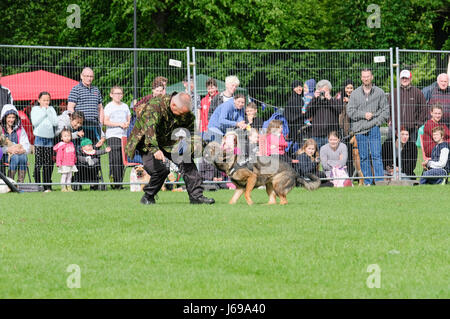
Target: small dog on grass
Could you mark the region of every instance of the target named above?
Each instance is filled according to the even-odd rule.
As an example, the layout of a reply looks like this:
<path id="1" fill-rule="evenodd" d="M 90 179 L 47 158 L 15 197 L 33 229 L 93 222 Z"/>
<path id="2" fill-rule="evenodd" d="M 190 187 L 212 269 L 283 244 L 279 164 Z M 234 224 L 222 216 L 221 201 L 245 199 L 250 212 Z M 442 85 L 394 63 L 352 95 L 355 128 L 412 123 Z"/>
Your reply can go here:
<path id="1" fill-rule="evenodd" d="M 133 184 L 130 185 L 130 189 L 132 192 L 136 192 L 143 191 L 144 186 L 150 181 L 150 176 L 145 170 L 143 166 L 140 165 L 133 168 L 134 172 L 132 171 L 130 175 L 130 182 L 133 183 L 141 183 L 141 185 Z"/>

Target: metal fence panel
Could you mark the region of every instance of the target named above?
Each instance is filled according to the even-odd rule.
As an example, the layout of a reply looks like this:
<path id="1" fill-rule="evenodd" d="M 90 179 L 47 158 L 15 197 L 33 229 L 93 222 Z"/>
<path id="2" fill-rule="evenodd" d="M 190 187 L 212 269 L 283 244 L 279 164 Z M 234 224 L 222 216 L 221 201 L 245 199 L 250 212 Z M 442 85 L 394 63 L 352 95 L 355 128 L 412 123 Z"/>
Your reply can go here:
<path id="1" fill-rule="evenodd" d="M 322 80 L 328 80 L 332 86 L 331 94 L 334 99 L 345 90 L 344 82 L 348 79 L 353 81 L 355 89 L 361 85 L 361 70 L 365 68 L 371 69 L 374 76 L 373 84 L 384 90 L 387 95 L 392 92 L 393 83 L 393 50 L 304 50 L 290 51 L 268 50 L 206 50 L 193 48 L 194 73 L 196 77 L 204 79 L 213 78 L 221 85 L 227 76 L 234 75 L 238 77 L 240 82 L 239 86 L 248 97 L 248 101 L 255 102 L 258 108 L 258 116 L 264 121 L 268 120 L 274 113 L 286 114 L 287 111 L 297 113 L 302 113 L 302 105 L 289 105 L 289 100 L 293 92 L 292 84 L 297 80 L 303 83 L 310 79 L 314 79 L 316 83 Z M 324 135 L 320 136 L 322 144 L 326 143 L 326 136 L 332 128 L 330 123 L 319 123 L 312 118 L 289 124 L 290 130 L 287 139 L 296 142 L 296 147 L 301 147 L 305 139 L 312 137 L 310 130 L 316 126 L 331 127 L 324 130 Z M 348 127 L 340 126 L 337 130 L 348 146 L 350 155 L 347 163 L 352 177 L 354 171 L 351 159 L 351 148 L 348 138 L 350 134 Z M 382 128 L 383 140 L 388 136 L 387 124 Z M 208 92 L 197 88 L 196 94 L 202 97 Z M 215 172 L 215 179 L 224 177 Z M 315 91 L 315 84 L 310 90 Z M 212 174 L 205 173 L 205 177 Z"/>
<path id="2" fill-rule="evenodd" d="M 432 123 L 431 114 L 433 105 L 440 104 L 443 109 L 442 119 L 438 122 L 448 127 L 450 124 L 450 89 L 448 86 L 444 91 L 437 86 L 437 76 L 442 73 L 450 75 L 450 51 L 440 51 L 408 50 L 396 48 L 396 56 L 398 66 L 396 77 L 396 90 L 401 93 L 397 95 L 395 103 L 396 105 L 396 114 L 402 114 L 396 118 L 396 136 L 405 136 L 407 130 L 409 134 L 409 141 L 417 146 L 417 153 L 409 151 L 413 148 L 404 143 L 398 143 L 397 147 L 399 170 L 406 178 L 412 178 L 422 173 L 421 165 L 423 160 L 430 157 L 434 144 L 431 132 Z M 407 70 L 411 72 L 411 80 L 404 83 L 400 76 L 401 70 Z M 414 171 L 417 174 L 411 174 L 411 167 L 415 166 L 420 167 Z M 422 126 L 427 129 L 424 131 L 420 130 L 422 136 L 418 132 Z M 423 139 L 424 145 L 420 144 Z"/>
<path id="3" fill-rule="evenodd" d="M 141 49 L 99 48 L 49 47 L 0 45 L 0 64 L 3 68 L 3 83 L 7 80 L 9 75 L 42 70 L 80 82 L 80 75 L 84 67 L 91 67 L 95 74 L 93 85 L 98 87 L 103 98 L 103 107 L 111 101 L 110 92 L 111 88 L 117 85 L 122 87 L 124 91 L 123 102 L 131 106 L 133 98 L 139 99 L 152 93 L 152 82 L 156 76 L 163 76 L 167 78 L 169 83 L 174 83 L 182 80 L 189 71 L 189 48 L 183 49 Z M 34 86 L 45 87 L 46 79 L 43 74 L 42 79 L 38 77 L 38 83 L 32 83 L 27 80 L 20 83 L 20 90 L 31 91 L 36 96 L 16 99 L 13 92 L 14 105 L 29 118 L 31 109 L 35 104 L 39 94 Z M 79 181 L 90 185 L 107 184 L 111 183 L 110 174 L 112 167 L 108 163 L 108 155 L 101 155 L 100 173 L 88 181 Z M 67 95 L 63 98 L 53 99 L 51 103 L 59 115 L 67 108 Z M 35 156 L 34 152 L 28 155 L 28 171 L 33 173 L 35 169 Z M 33 145 L 32 129 L 33 130 L 31 122 L 26 122 L 25 128 Z M 57 170 L 53 168 L 52 177 L 53 184 L 58 184 L 59 178 Z M 137 55 L 137 68 L 134 70 L 134 51 Z M 129 183 L 129 175 L 124 177 L 123 183 Z M 62 83 L 47 83 L 54 86 L 62 86 Z M 134 72 L 137 73 L 137 83 L 134 83 Z M 24 181 L 36 181 L 34 176 Z M 137 96 L 133 97 L 134 87 L 137 92 Z M 6 171 L 4 164 L 1 170 Z M 119 184 L 123 181 L 113 181 Z M 49 86 L 47 91 L 52 91 Z"/>

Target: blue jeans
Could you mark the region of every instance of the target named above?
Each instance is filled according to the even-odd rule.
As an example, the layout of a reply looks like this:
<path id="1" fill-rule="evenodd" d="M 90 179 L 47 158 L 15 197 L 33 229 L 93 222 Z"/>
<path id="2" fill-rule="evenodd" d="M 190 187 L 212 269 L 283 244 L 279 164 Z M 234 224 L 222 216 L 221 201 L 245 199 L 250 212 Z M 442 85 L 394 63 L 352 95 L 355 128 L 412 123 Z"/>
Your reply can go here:
<path id="1" fill-rule="evenodd" d="M 35 138 L 34 145 L 37 146 L 49 147 L 53 147 L 53 138 L 47 138 L 36 136 Z"/>
<path id="2" fill-rule="evenodd" d="M 436 169 L 431 169 L 424 172 L 423 175 L 424 176 L 445 176 L 448 174 L 447 173 L 444 169 L 438 168 L 434 168 Z M 443 178 L 442 177 L 440 178 L 421 178 L 420 180 L 420 184 L 440 184 L 443 182 Z"/>
<path id="3" fill-rule="evenodd" d="M 26 170 L 27 166 L 27 154 L 16 154 L 12 156 L 11 156 L 9 169 L 12 171 L 21 170 Z"/>
<path id="4" fill-rule="evenodd" d="M 363 174 L 365 178 L 364 181 L 365 184 L 372 184 L 372 179 L 368 178 L 373 176 L 372 174 L 370 158 L 372 159 L 373 169 L 375 176 L 383 176 L 384 172 L 381 154 L 381 138 L 380 129 L 377 125 L 368 132 L 364 134 L 357 134 L 356 136 L 360 158 L 361 168 Z M 375 182 L 384 180 L 382 178 L 376 178 Z"/>

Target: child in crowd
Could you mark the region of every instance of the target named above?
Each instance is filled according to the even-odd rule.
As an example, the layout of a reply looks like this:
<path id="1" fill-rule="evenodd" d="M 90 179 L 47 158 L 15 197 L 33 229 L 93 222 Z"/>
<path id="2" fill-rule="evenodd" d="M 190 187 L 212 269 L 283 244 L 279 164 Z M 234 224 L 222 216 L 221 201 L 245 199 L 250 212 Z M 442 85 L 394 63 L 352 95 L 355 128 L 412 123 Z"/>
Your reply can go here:
<path id="1" fill-rule="evenodd" d="M 316 83 L 315 79 L 310 79 L 305 82 L 303 92 L 304 96 L 303 98 L 304 104 L 302 107 L 302 114 L 306 114 L 309 104 L 314 97 L 314 93 L 316 85 Z M 304 124 L 308 125 L 312 125 L 311 120 L 312 119 L 305 119 Z"/>
<path id="2" fill-rule="evenodd" d="M 88 138 L 83 138 L 80 143 L 81 149 L 78 150 L 77 155 L 77 164 L 78 172 L 76 180 L 82 183 L 99 183 L 99 171 L 101 163 L 100 162 L 100 156 L 110 152 L 112 147 L 107 147 L 103 150 L 98 150 L 94 149 L 92 140 Z M 97 190 L 99 186 L 95 185 L 91 185 L 91 190 Z M 81 187 L 78 188 L 81 189 Z"/>
<path id="3" fill-rule="evenodd" d="M 38 97 L 38 103 L 40 104 L 33 107 L 30 114 L 33 127 L 33 133 L 35 137 L 34 145 L 35 149 L 35 161 L 34 176 L 36 184 L 41 182 L 41 169 L 42 171 L 42 179 L 44 183 L 52 183 L 51 179 L 54 165 L 53 161 L 54 131 L 58 124 L 58 118 L 55 109 L 50 104 L 51 98 L 49 92 L 41 92 Z M 44 192 L 51 192 L 51 185 L 44 185 Z"/>
<path id="4" fill-rule="evenodd" d="M 122 183 L 123 179 L 123 172 L 124 174 L 121 143 L 122 137 L 126 137 L 127 129 L 130 125 L 131 113 L 127 105 L 122 102 L 123 94 L 123 89 L 118 86 L 114 86 L 109 93 L 113 101 L 107 104 L 104 111 L 104 123 L 107 128 L 106 133 L 107 144 L 111 149 L 109 156 L 109 160 L 110 182 Z M 112 189 L 123 189 L 123 185 L 111 185 Z"/>
<path id="5" fill-rule="evenodd" d="M 326 178 L 325 172 L 319 171 L 319 166 L 320 160 L 318 155 L 317 144 L 314 139 L 308 139 L 297 153 L 298 154 L 297 158 L 298 162 L 293 165 L 294 168 L 300 176 L 304 177 L 308 174 L 313 174 L 321 178 Z M 321 180 L 321 187 L 332 187 L 334 186 L 331 182 L 326 180 Z"/>
<path id="6" fill-rule="evenodd" d="M 447 179 L 445 178 L 423 178 L 429 176 L 446 176 L 450 169 L 450 164 L 448 160 L 449 152 L 449 146 L 447 142 L 444 142 L 445 132 L 444 127 L 438 126 L 432 129 L 432 133 L 433 139 L 436 144 L 433 149 L 431 155 L 431 160 L 425 160 L 422 164 L 424 170 L 423 176 L 420 180 L 420 184 L 440 184 Z"/>
<path id="7" fill-rule="evenodd" d="M 75 167 L 76 159 L 76 153 L 74 145 L 72 141 L 72 136 L 70 130 L 66 128 L 61 131 L 61 141 L 52 148 L 57 152 L 56 159 L 56 164 L 58 168 L 58 172 L 61 174 L 61 192 L 71 192 L 73 191 L 71 187 L 72 172 L 78 172 L 76 165 Z"/>
<path id="8" fill-rule="evenodd" d="M 272 120 L 269 124 L 267 129 L 267 133 L 264 135 L 260 135 L 260 143 L 259 141 L 261 155 L 267 156 L 276 155 L 285 155 L 285 150 L 288 145 L 283 135 L 283 123 L 279 120 Z"/>

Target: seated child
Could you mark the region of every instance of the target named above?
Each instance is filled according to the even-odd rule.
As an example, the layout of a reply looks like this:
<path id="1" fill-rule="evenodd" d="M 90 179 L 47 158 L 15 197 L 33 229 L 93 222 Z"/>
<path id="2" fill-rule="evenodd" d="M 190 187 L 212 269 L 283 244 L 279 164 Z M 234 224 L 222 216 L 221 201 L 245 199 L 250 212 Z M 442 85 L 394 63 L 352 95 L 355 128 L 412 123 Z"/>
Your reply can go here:
<path id="1" fill-rule="evenodd" d="M 431 153 L 431 160 L 426 160 L 421 164 L 424 168 L 423 176 L 420 180 L 420 184 L 441 184 L 445 178 L 440 177 L 438 178 L 423 178 L 429 176 L 446 176 L 450 169 L 450 164 L 448 160 L 449 152 L 449 146 L 446 141 L 444 143 L 445 132 L 444 128 L 440 126 L 433 128 L 432 133 L 434 142 L 436 143 Z"/>
<path id="2" fill-rule="evenodd" d="M 81 148 L 77 152 L 77 166 L 78 170 L 77 177 L 77 181 L 83 183 L 99 183 L 99 178 L 98 180 L 100 166 L 101 164 L 100 160 L 100 156 L 110 152 L 112 148 L 107 147 L 103 150 L 94 150 L 92 141 L 88 138 L 83 138 L 81 142 Z M 91 189 L 98 189 L 98 186 L 91 185 Z"/>
<path id="3" fill-rule="evenodd" d="M 325 172 L 319 171 L 319 166 L 320 160 L 318 156 L 317 145 L 314 139 L 307 139 L 301 149 L 297 152 L 298 156 L 297 157 L 298 163 L 294 163 L 293 167 L 300 176 L 304 177 L 308 174 L 313 174 L 321 178 L 326 178 Z M 334 186 L 330 181 L 326 180 L 321 180 L 321 187 L 332 187 Z"/>

